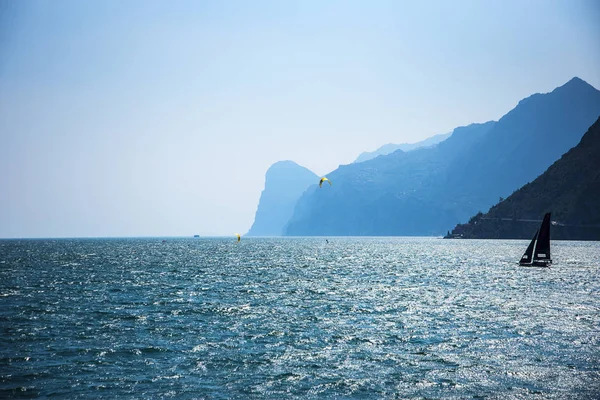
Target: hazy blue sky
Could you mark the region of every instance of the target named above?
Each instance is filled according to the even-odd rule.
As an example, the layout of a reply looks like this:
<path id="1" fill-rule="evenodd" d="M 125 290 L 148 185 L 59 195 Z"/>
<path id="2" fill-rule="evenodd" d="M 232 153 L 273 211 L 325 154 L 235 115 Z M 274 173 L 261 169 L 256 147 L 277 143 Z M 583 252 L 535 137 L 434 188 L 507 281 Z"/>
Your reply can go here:
<path id="1" fill-rule="evenodd" d="M 247 231 L 252 222 L 268 166 L 277 161 L 291 159 L 321 175 L 355 159 L 359 153 L 390 143 L 412 142 L 470 123 L 500 118 L 524 97 L 536 92 L 548 92 L 576 75 L 600 89 L 600 3 L 596 1 L 351 1 L 124 1 L 0 0 L 0 237 L 176 235 L 225 235 Z"/>

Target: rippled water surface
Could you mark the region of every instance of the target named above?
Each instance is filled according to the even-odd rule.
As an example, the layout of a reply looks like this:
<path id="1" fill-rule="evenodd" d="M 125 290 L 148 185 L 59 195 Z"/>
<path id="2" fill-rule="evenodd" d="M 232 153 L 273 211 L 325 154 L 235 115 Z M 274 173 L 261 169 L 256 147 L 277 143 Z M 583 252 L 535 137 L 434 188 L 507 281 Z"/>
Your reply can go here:
<path id="1" fill-rule="evenodd" d="M 248 398 L 598 398 L 600 391 L 600 242 L 553 242 L 554 265 L 551 269 L 523 268 L 515 266 L 528 241 L 453 241 L 424 238 L 328 238 L 244 239 L 240 243 L 227 239 L 156 239 L 0 240 L 0 397 L 161 397 L 223 399 Z"/>

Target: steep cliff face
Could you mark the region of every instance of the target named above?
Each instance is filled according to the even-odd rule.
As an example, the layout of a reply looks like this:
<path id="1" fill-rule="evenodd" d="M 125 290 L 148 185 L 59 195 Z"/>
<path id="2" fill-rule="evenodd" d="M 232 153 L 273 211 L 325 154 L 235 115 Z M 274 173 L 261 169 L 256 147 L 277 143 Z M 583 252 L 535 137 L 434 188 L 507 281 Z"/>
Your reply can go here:
<path id="1" fill-rule="evenodd" d="M 310 185 L 318 183 L 319 177 L 309 170 L 291 161 L 281 161 L 274 164 L 267 170 L 265 178 L 265 187 L 261 195 L 256 213 L 254 222 L 247 235 L 250 236 L 277 236 L 282 235 L 284 226 L 289 220 L 293 212 L 294 207 L 298 199 L 301 195 Z"/>
<path id="2" fill-rule="evenodd" d="M 410 152 L 397 152 L 364 162 L 342 166 L 328 175 L 334 184 L 330 190 L 309 190 L 303 194 L 285 231 L 289 235 L 444 235 L 447 230 L 481 210 L 485 210 L 520 187 L 534 179 L 580 140 L 587 129 L 600 115 L 600 92 L 580 79 L 575 78 L 550 93 L 533 95 L 521 101 L 517 106 L 498 121 L 456 129 L 451 137 L 431 148 L 418 149 Z"/>

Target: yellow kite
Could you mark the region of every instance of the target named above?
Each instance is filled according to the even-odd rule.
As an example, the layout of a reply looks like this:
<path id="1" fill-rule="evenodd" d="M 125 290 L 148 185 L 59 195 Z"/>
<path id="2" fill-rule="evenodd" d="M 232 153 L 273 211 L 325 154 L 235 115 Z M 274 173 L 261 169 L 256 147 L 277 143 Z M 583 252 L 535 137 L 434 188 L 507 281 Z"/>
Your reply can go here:
<path id="1" fill-rule="evenodd" d="M 323 177 L 320 179 L 319 186 L 322 187 L 323 182 L 326 181 L 331 185 L 332 185 L 330 180 L 327 178 L 325 177 Z"/>

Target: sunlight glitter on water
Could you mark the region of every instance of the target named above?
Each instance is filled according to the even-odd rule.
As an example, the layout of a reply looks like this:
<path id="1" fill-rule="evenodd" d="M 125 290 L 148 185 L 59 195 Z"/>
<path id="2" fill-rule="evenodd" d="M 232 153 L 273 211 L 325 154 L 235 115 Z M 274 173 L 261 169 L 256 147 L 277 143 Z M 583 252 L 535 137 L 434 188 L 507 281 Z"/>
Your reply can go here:
<path id="1" fill-rule="evenodd" d="M 549 269 L 518 268 L 516 264 L 527 241 L 451 241 L 429 238 L 329 238 L 329 244 L 321 238 L 254 239 L 234 242 L 223 239 L 172 239 L 165 243 L 157 239 L 59 240 L 0 241 L 0 396 L 120 397 L 247 398 L 320 397 L 456 397 L 522 398 L 535 395 L 547 398 L 592 398 L 597 396 L 600 378 L 598 346 L 600 242 L 553 242 L 555 265 Z"/>

